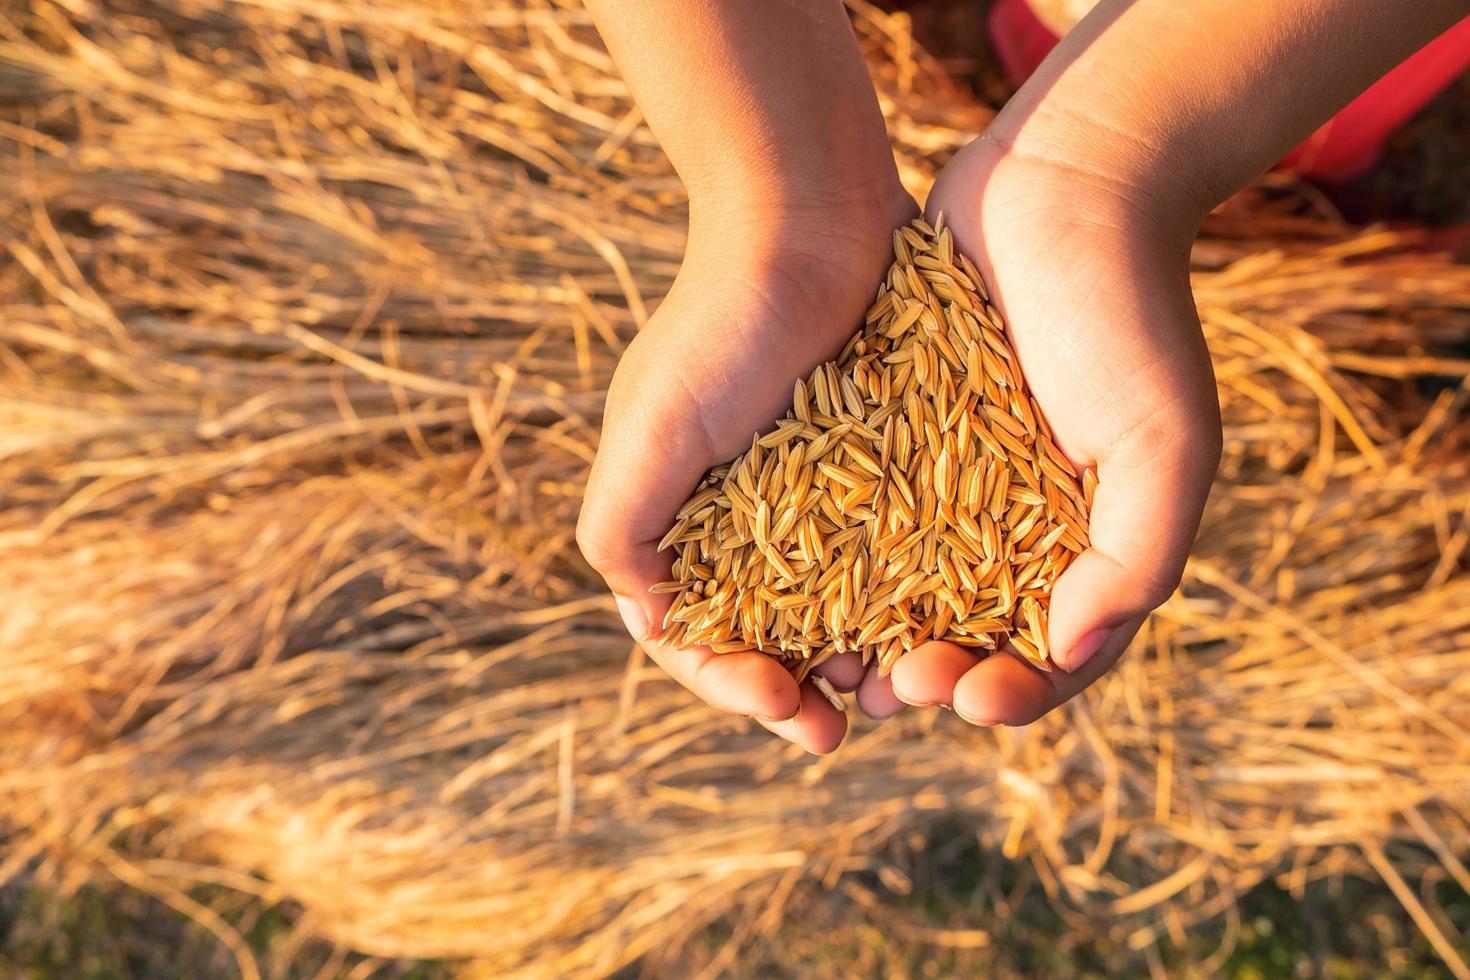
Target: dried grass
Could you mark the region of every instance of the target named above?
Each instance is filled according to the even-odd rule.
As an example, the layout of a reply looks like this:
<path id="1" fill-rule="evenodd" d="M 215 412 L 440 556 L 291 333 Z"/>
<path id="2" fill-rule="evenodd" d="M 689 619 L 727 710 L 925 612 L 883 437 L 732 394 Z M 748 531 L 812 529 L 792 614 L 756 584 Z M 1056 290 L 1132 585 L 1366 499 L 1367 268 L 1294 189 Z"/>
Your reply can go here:
<path id="1" fill-rule="evenodd" d="M 1049 670 L 1046 610 L 1053 584 L 1074 556 L 1087 548 L 1087 514 L 1095 476 L 1080 478 L 1055 441 L 1028 388 L 980 274 L 965 256 L 957 255 L 941 215 L 935 228 L 920 218 L 893 233 L 894 260 L 860 329 L 838 355 L 795 384 L 792 409 L 735 461 L 712 469 L 680 511 L 659 548 L 674 548 L 673 579 L 653 587 L 675 595 L 665 620 L 665 643 L 708 646 L 717 653 L 757 648 L 781 659 L 801 678 L 832 655 L 857 650 L 885 676 L 902 654 L 934 638 L 990 650 L 1005 642 L 1038 667 Z"/>
<path id="2" fill-rule="evenodd" d="M 0 14 L 0 332 L 0 590 L 0 819 L 9 830 L 0 879 L 34 862 L 60 882 L 111 874 L 188 909 L 187 889 L 203 880 L 302 903 L 301 929 L 380 954 L 474 956 L 489 976 L 598 976 L 642 956 L 655 963 L 717 917 L 745 936 L 792 918 L 793 886 L 886 867 L 889 844 L 956 819 L 1033 870 L 1077 933 L 1147 947 L 1231 910 L 1235 896 L 1270 875 L 1291 886 L 1338 873 L 1386 876 L 1444 950 L 1455 935 L 1420 884 L 1465 875 L 1470 777 L 1470 482 L 1465 379 L 1470 270 L 1418 251 L 1415 233 L 1345 227 L 1281 189 L 1252 193 L 1214 217 L 1194 254 L 1195 284 L 1225 403 L 1226 460 L 1184 583 L 1113 675 L 1065 710 L 1024 731 L 975 731 L 928 712 L 855 732 L 837 755 L 815 762 L 699 705 L 631 651 L 608 600 L 574 550 L 572 530 L 607 379 L 623 345 L 669 285 L 683 246 L 681 193 L 578 8 L 565 3 L 306 3 L 299 0 L 31 1 Z M 907 37 L 904 20 L 856 10 L 907 180 L 917 190 L 985 118 L 953 92 Z"/>

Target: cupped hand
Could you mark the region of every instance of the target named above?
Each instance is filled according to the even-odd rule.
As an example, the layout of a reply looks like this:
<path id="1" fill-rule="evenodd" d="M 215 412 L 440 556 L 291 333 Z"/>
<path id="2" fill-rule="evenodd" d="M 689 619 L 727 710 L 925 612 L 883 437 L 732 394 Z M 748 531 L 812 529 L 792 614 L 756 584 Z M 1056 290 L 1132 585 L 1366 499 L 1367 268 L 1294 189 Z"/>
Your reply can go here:
<path id="1" fill-rule="evenodd" d="M 1069 566 L 1054 586 L 1049 613 L 1050 656 L 1060 669 L 1044 673 L 1007 650 L 983 658 L 955 644 L 931 641 L 898 659 L 891 677 L 895 693 L 910 705 L 950 705 L 960 717 L 980 726 L 1029 724 L 1084 689 L 1114 665 L 1150 611 L 1167 600 L 1179 583 L 1220 455 L 1221 432 L 1215 383 L 1188 282 L 1188 251 L 1201 214 L 1118 180 L 1099 167 L 1026 151 L 998 137 L 983 137 L 962 151 L 941 174 L 925 206 L 931 221 L 942 212 L 960 250 L 977 262 L 1005 319 L 1026 379 L 1061 448 L 1080 469 L 1094 467 L 1098 483 L 1090 519 L 1090 547 Z"/>
<path id="2" fill-rule="evenodd" d="M 799 686 L 776 661 L 759 652 L 715 654 L 707 648 L 677 649 L 657 642 L 670 596 L 649 593 L 649 587 L 671 576 L 671 556 L 656 549 L 705 471 L 747 450 L 753 433 L 766 430 L 790 407 L 793 383 L 823 361 L 832 358 L 856 329 L 891 258 L 891 231 L 917 214 L 917 207 L 893 177 L 866 187 L 849 187 L 790 205 L 695 210 L 683 265 L 670 292 L 624 354 L 609 388 L 600 446 L 589 479 L 576 535 L 584 555 L 609 584 L 626 627 L 652 658 L 677 680 L 719 710 L 756 718 L 769 729 L 815 753 L 831 752 L 846 733 L 847 719 L 808 683 Z M 880 718 L 901 708 L 886 680 L 869 675 L 852 654 L 819 668 L 839 690 L 858 690 L 858 704 Z"/>

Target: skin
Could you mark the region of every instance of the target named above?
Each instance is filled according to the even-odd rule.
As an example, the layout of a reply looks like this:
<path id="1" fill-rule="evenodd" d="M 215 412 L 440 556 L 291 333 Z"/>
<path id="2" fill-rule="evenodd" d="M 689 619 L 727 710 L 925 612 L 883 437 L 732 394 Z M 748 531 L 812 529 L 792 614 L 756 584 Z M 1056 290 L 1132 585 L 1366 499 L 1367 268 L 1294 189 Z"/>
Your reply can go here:
<path id="1" fill-rule="evenodd" d="M 1222 438 L 1213 376 L 1188 284 L 1188 250 L 1204 216 L 1399 61 L 1470 11 L 1470 4 L 1445 0 L 1105 0 L 1048 58 L 987 130 L 946 167 L 928 197 L 926 212 L 944 218 L 992 287 L 1031 388 L 1064 450 L 1080 469 L 1095 466 L 1099 482 L 1091 522 L 1091 545 L 1056 582 L 1048 637 L 1059 671 L 1041 673 L 1006 651 L 982 659 L 953 644 L 930 642 L 899 659 L 890 678 L 880 678 L 851 655 L 835 658 L 820 671 L 876 719 L 913 705 L 946 705 L 975 725 L 1027 725 L 1081 691 L 1112 667 L 1149 612 L 1177 588 L 1218 461 Z M 690 243 L 673 289 L 624 356 L 610 387 L 602 437 L 578 528 L 579 546 L 613 591 L 630 632 L 671 675 L 718 709 L 751 717 L 812 753 L 831 752 L 846 734 L 847 717 L 762 654 L 673 649 L 657 641 L 668 598 L 646 590 L 669 575 L 671 558 L 654 547 L 706 469 L 737 454 L 788 407 L 793 381 L 834 355 L 856 327 L 888 262 L 890 232 L 918 211 L 899 183 L 875 95 L 838 0 L 589 0 L 588 7 L 650 124 L 690 192 Z"/>

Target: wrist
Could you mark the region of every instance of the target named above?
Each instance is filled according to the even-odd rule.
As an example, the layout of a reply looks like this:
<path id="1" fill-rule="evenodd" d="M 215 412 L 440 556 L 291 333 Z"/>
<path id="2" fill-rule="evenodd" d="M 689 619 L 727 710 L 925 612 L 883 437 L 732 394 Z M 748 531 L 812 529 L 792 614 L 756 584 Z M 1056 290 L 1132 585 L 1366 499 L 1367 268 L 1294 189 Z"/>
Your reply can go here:
<path id="1" fill-rule="evenodd" d="M 1213 202 L 1196 167 L 1160 167 L 1117 130 L 1083 122 L 1048 125 L 1044 120 L 1028 120 L 1022 132 L 1011 132 L 1002 118 L 956 157 L 940 179 L 967 181 L 997 207 L 1011 210 L 1016 220 L 1060 218 L 1101 231 L 1112 229 L 1134 240 L 1172 251 L 1187 251 Z"/>
<path id="2" fill-rule="evenodd" d="M 861 226 L 876 224 L 879 218 L 898 213 L 912 202 L 890 160 L 886 169 L 880 166 L 830 168 L 811 178 L 751 169 L 743 173 L 733 169 L 718 180 L 688 186 L 691 234 L 709 229 L 757 234 L 788 227 L 822 227 L 856 221 Z M 892 227 L 882 233 L 886 237 Z"/>
<path id="3" fill-rule="evenodd" d="M 869 265 L 886 263 L 891 256 L 892 231 L 918 214 L 917 205 L 901 184 L 889 158 L 889 172 L 831 174 L 822 182 L 802 182 L 787 176 L 779 178 L 730 178 L 724 187 L 690 190 L 688 262 L 706 256 L 746 268 L 798 262 L 822 263 L 836 270 L 846 267 L 849 275 L 863 275 Z"/>

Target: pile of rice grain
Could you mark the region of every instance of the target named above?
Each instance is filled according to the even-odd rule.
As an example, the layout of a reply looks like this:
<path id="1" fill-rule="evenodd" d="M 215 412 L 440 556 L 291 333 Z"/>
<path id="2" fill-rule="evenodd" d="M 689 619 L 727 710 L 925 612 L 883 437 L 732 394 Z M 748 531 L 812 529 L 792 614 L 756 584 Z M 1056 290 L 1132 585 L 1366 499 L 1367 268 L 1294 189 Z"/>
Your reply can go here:
<path id="1" fill-rule="evenodd" d="M 1051 588 L 1072 557 L 1088 545 L 1087 516 L 1096 479 L 1090 469 L 1080 479 L 1053 439 L 1025 383 L 1000 318 L 973 263 L 955 251 L 941 216 L 934 227 L 920 219 L 894 233 L 894 261 L 862 328 L 839 355 L 795 385 L 792 408 L 770 433 L 756 436 L 748 452 L 708 473 L 659 547 L 676 549 L 672 580 L 654 588 L 676 594 L 665 622 L 665 641 L 680 646 L 708 645 L 717 652 L 757 649 L 779 657 L 800 677 L 836 652 L 857 651 L 886 674 L 900 655 L 933 638 L 991 649 L 1006 641 L 1038 667 L 1049 668 L 1046 609 Z"/>

